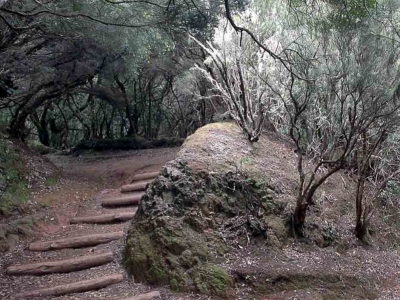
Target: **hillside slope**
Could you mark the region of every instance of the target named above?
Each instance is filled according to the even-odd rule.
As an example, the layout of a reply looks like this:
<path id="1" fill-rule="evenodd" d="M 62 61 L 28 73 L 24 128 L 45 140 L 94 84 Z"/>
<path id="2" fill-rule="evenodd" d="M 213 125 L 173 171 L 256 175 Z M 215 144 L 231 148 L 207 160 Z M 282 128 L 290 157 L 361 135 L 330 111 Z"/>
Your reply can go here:
<path id="1" fill-rule="evenodd" d="M 28 236 L 32 234 L 32 228 L 36 219 L 31 214 L 38 209 L 38 205 L 34 202 L 30 200 L 32 193 L 45 189 L 49 179 L 54 180 L 57 178 L 59 172 L 57 168 L 45 158 L 36 154 L 25 145 L 17 141 L 13 141 L 8 139 L 0 133 L 0 252 L 8 250 L 18 241 L 20 236 Z"/>

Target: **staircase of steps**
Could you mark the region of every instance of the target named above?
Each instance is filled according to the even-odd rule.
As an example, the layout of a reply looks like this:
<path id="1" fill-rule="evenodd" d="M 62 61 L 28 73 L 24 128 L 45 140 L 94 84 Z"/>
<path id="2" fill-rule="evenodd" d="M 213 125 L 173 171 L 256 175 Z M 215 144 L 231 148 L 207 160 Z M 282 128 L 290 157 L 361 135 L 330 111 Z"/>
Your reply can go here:
<path id="1" fill-rule="evenodd" d="M 144 192 L 133 192 L 132 194 L 128 195 L 121 196 L 119 197 L 106 199 L 102 201 L 102 206 L 105 207 L 112 207 L 127 206 L 138 205 L 142 196 L 143 196 Z"/>
<path id="2" fill-rule="evenodd" d="M 151 181 L 158 176 L 159 172 L 148 172 L 135 175 L 131 183 L 121 187 L 120 196 L 103 199 L 101 205 L 109 210 L 125 207 L 125 212 L 113 212 L 97 215 L 91 215 L 75 217 L 70 220 L 70 226 L 92 226 L 95 233 L 79 235 L 58 239 L 48 241 L 31 243 L 27 249 L 33 253 L 50 253 L 54 251 L 68 251 L 69 258 L 41 261 L 33 263 L 8 266 L 5 273 L 10 276 L 54 276 L 58 274 L 62 274 L 85 271 L 90 272 L 90 268 L 97 268 L 112 263 L 117 263 L 115 254 L 111 251 L 103 251 L 103 253 L 83 254 L 84 252 L 77 250 L 101 245 L 105 245 L 114 241 L 121 241 L 124 235 L 123 230 L 103 232 L 104 225 L 119 224 L 124 227 L 126 222 L 133 219 L 136 212 L 136 207 L 139 203 L 141 198 Z M 73 282 L 62 280 L 63 284 L 52 284 L 48 287 L 42 287 L 21 292 L 13 296 L 14 299 L 41 299 L 45 297 L 54 297 L 71 294 L 98 290 L 124 281 L 124 275 L 120 273 L 114 273 L 86 280 L 81 280 Z M 160 297 L 160 293 L 157 291 L 118 300 L 151 300 Z M 70 232 L 75 232 L 75 228 L 71 228 Z M 87 252 L 94 252 L 93 248 Z"/>

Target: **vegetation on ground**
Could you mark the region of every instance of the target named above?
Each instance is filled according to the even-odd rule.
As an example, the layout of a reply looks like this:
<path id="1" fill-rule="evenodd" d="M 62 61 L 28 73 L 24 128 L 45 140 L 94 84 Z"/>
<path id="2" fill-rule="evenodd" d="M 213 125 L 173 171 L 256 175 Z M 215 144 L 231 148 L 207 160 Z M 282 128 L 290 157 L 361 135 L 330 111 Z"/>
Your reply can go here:
<path id="1" fill-rule="evenodd" d="M 4 136 L 0 136 L 0 214 L 4 215 L 8 214 L 19 205 L 26 202 L 28 199 L 28 184 L 25 176 L 27 172 L 25 164 L 19 153 L 18 148 L 14 146 L 11 142 L 4 138 Z"/>

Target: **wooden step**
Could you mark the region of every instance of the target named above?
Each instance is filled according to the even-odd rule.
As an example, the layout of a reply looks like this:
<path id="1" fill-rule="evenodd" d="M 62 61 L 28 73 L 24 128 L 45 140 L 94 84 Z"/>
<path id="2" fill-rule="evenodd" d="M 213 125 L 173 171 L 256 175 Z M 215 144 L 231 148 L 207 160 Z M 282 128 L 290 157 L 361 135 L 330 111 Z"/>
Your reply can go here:
<path id="1" fill-rule="evenodd" d="M 138 295 L 133 297 L 122 299 L 119 300 L 151 300 L 156 298 L 160 298 L 161 296 L 160 292 L 156 291 L 152 292 L 151 292 L 143 294 Z"/>
<path id="2" fill-rule="evenodd" d="M 101 277 L 96 279 L 88 280 L 62 285 L 52 287 L 24 292 L 15 295 L 15 298 L 22 299 L 26 299 L 32 297 L 59 296 L 76 293 L 86 292 L 100 289 L 106 287 L 110 285 L 122 282 L 124 278 L 122 274 L 117 274 L 115 275 Z"/>
<path id="3" fill-rule="evenodd" d="M 132 183 L 136 181 L 140 181 L 144 180 L 153 179 L 159 176 L 159 171 L 155 171 L 157 172 L 151 172 L 136 174 L 132 179 Z"/>
<path id="4" fill-rule="evenodd" d="M 141 182 L 136 182 L 132 184 L 124 185 L 121 188 L 121 193 L 126 193 L 138 191 L 144 191 L 146 190 L 148 186 L 151 181 L 139 181 Z"/>
<path id="5" fill-rule="evenodd" d="M 137 193 L 125 196 L 114 198 L 104 199 L 102 202 L 102 206 L 105 207 L 127 206 L 132 205 L 138 205 L 140 201 L 141 197 L 146 193 L 140 192 L 142 193 Z"/>
<path id="6" fill-rule="evenodd" d="M 121 230 L 120 232 L 115 232 L 100 234 L 96 234 L 62 239 L 46 242 L 39 242 L 33 243 L 29 245 L 29 251 L 45 251 L 61 249 L 68 248 L 79 248 L 93 246 L 110 242 L 111 241 L 123 238 L 124 234 Z"/>
<path id="7" fill-rule="evenodd" d="M 90 216 L 76 217 L 71 219 L 70 222 L 72 224 L 104 224 L 121 222 L 125 222 L 131 220 L 135 216 L 136 212 L 137 211 L 132 211 L 134 212 L 128 212 L 109 214 L 98 215 L 94 216 Z"/>
<path id="8" fill-rule="evenodd" d="M 9 266 L 6 270 L 6 274 L 12 276 L 35 275 L 42 275 L 54 273 L 67 273 L 91 268 L 103 265 L 113 261 L 114 259 L 114 255 L 111 251 L 103 254 L 95 255 L 82 256 L 77 258 L 65 260 L 50 262 L 42 262 L 30 264 L 13 266 Z"/>

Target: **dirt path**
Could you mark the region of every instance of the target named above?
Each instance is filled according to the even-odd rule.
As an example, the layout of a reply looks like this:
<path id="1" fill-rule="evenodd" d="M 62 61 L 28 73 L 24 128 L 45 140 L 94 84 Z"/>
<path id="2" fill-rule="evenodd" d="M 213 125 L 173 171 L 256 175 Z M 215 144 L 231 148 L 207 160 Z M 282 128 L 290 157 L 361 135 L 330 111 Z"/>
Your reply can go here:
<path id="1" fill-rule="evenodd" d="M 124 299 L 152 292 L 135 299 L 142 300 L 159 298 L 164 299 L 201 299 L 202 297 L 194 295 L 173 295 L 166 289 L 155 290 L 141 284 L 135 284 L 125 273 L 120 264 L 125 234 L 130 220 L 136 211 L 137 201 L 149 182 L 153 179 L 164 164 L 175 157 L 178 149 L 152 149 L 150 150 L 95 154 L 80 157 L 62 156 L 53 156 L 49 157 L 62 171 L 62 177 L 57 184 L 34 194 L 34 200 L 49 207 L 43 223 L 37 225 L 41 235 L 30 241 L 20 242 L 16 248 L 2 257 L 0 261 L 1 270 L 0 277 L 0 299 L 102 299 Z M 121 193 L 121 187 L 125 184 L 124 193 Z"/>

